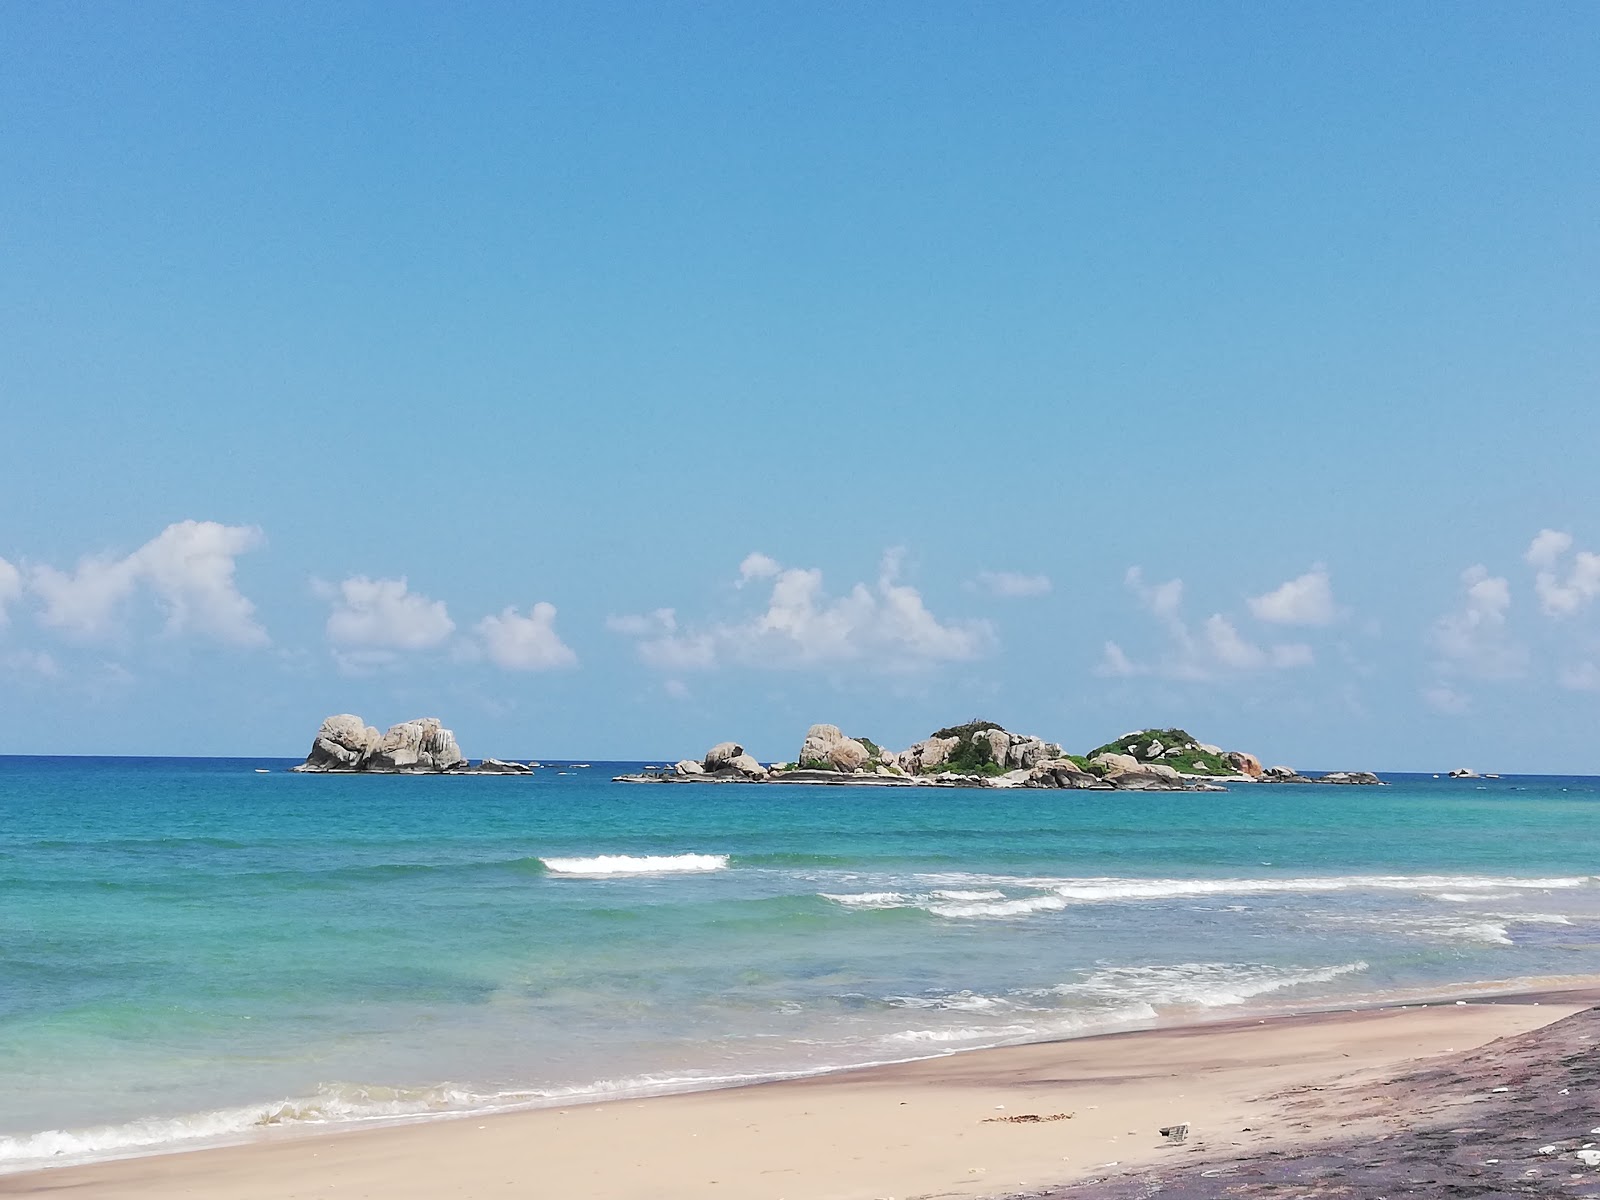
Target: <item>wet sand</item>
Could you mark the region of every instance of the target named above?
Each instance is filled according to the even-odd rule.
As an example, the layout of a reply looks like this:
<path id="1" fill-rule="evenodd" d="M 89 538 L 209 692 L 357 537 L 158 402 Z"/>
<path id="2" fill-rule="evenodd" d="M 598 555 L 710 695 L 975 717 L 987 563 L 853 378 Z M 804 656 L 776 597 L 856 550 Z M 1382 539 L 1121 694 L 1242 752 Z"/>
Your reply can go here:
<path id="1" fill-rule="evenodd" d="M 1531 1180 L 1547 1195 L 1600 1195 L 1600 1177 L 1572 1157 L 1585 1131 L 1600 1125 L 1600 1065 L 1592 1061 L 1600 991 L 1588 990 L 1225 1022 L 996 1049 L 813 1078 L 718 1091 L 295 1137 L 269 1131 L 253 1143 L 0 1177 L 0 1195 L 135 1200 L 188 1196 L 219 1200 L 545 1196 L 602 1200 L 675 1200 L 723 1195 L 738 1200 L 1031 1196 L 1070 1198 L 1316 1196 L 1513 1196 Z M 1192 1130 L 1183 1146 L 1168 1145 L 1156 1131 L 1185 1120 Z"/>

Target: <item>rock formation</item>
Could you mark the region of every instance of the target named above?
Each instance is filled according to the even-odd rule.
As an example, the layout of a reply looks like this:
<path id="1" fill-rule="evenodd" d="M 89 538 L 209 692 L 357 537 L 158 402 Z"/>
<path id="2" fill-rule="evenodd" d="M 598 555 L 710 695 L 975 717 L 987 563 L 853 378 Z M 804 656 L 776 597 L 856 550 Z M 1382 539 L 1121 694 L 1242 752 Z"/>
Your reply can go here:
<path id="1" fill-rule="evenodd" d="M 744 778 L 754 780 L 766 778 L 767 771 L 736 742 L 722 742 L 712 747 L 703 758 L 699 772 L 683 769 L 685 764 L 681 763 L 673 769 L 679 777 L 713 777 L 721 780 Z"/>
<path id="2" fill-rule="evenodd" d="M 452 731 L 445 729 L 437 718 L 417 718 L 397 724 L 381 735 L 355 715 L 341 714 L 327 718 L 320 727 L 305 762 L 292 770 L 307 773 L 348 772 L 402 773 L 439 773 L 468 767 Z"/>
<path id="3" fill-rule="evenodd" d="M 720 742 L 707 751 L 702 761 L 704 772 L 711 773 L 723 769 L 735 758 L 744 754 L 744 747 L 734 742 Z"/>
<path id="4" fill-rule="evenodd" d="M 845 736 L 837 725 L 817 724 L 810 727 L 803 742 L 797 762 L 804 769 L 830 769 L 845 773 L 853 772 L 868 765 L 873 756 L 866 742 Z"/>
<path id="5" fill-rule="evenodd" d="M 682 760 L 669 771 L 617 777 L 628 782 L 726 782 L 759 781 L 804 784 L 874 784 L 898 786 L 971 786 L 1112 790 L 1175 790 L 1222 791 L 1218 783 L 1248 781 L 1375 785 L 1382 782 L 1369 772 L 1335 772 L 1319 777 L 1304 777 L 1286 766 L 1263 770 L 1257 756 L 1198 742 L 1182 729 L 1139 730 L 1098 748 L 1086 759 L 1064 754 L 1060 746 L 1036 736 L 1015 734 L 992 722 L 977 720 L 939 730 L 903 751 L 886 752 L 870 739 L 847 737 L 837 725 L 815 724 L 806 731 L 797 761 L 765 769 L 736 742 L 719 742 L 700 761 Z"/>
<path id="6" fill-rule="evenodd" d="M 329 716 L 321 725 L 305 762 L 294 771 L 359 771 L 381 739 L 376 728 L 365 725 L 361 718 L 350 714 Z"/>
<path id="7" fill-rule="evenodd" d="M 363 769 L 378 771 L 410 771 L 439 772 L 465 767 L 467 763 L 458 746 L 453 732 L 444 728 L 438 718 L 416 718 L 397 724 L 387 731 L 374 749 L 368 763 Z"/>
<path id="8" fill-rule="evenodd" d="M 1263 773 L 1262 765 L 1255 755 L 1239 751 L 1227 752 L 1222 756 L 1229 765 L 1240 774 L 1255 779 L 1259 779 Z"/>
<path id="9" fill-rule="evenodd" d="M 492 774 L 532 774 L 534 769 L 531 765 L 485 757 L 474 770 L 479 773 Z"/>

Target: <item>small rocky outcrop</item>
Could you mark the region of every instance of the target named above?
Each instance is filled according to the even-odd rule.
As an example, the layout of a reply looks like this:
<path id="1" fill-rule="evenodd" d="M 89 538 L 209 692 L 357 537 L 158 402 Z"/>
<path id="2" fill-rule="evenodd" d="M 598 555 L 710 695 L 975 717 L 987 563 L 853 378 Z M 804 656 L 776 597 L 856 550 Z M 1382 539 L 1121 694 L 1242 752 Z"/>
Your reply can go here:
<path id="1" fill-rule="evenodd" d="M 1097 775 L 1079 768 L 1073 760 L 1066 758 L 1059 758 L 1044 761 L 1034 766 L 1023 781 L 1022 786 L 1033 788 L 1054 788 L 1096 790 L 1112 790 L 1115 785 Z"/>
<path id="2" fill-rule="evenodd" d="M 1382 780 L 1374 773 L 1362 771 L 1349 772 L 1345 771 L 1331 772 L 1318 776 L 1304 775 L 1287 766 L 1274 766 L 1266 769 L 1260 781 L 1271 783 L 1350 785 L 1382 785 Z"/>
<path id="3" fill-rule="evenodd" d="M 1453 778 L 1476 779 L 1482 777 L 1475 770 L 1468 768 L 1457 768 L 1448 771 L 1448 777 Z"/>
<path id="4" fill-rule="evenodd" d="M 484 758 L 474 770 L 479 773 L 490 774 L 533 774 L 534 767 L 526 764 L 490 758 Z"/>
<path id="5" fill-rule="evenodd" d="M 1089 765 L 1096 769 L 1105 782 L 1120 790 L 1182 790 L 1187 786 L 1183 777 L 1176 768 L 1160 762 L 1142 761 L 1133 755 L 1102 751 L 1089 760 Z"/>
<path id="6" fill-rule="evenodd" d="M 394 773 L 439 773 L 468 767 L 452 731 L 443 727 L 438 718 L 417 718 L 397 724 L 381 735 L 353 714 L 341 714 L 327 718 L 321 725 L 305 762 L 292 770 L 309 773 L 348 772 Z"/>

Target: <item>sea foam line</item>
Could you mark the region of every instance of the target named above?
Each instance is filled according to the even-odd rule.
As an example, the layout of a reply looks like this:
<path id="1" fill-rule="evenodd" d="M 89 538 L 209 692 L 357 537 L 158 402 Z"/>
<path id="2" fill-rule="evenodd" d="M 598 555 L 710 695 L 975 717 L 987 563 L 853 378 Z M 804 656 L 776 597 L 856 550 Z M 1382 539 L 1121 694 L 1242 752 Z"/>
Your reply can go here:
<path id="1" fill-rule="evenodd" d="M 561 875 L 600 876 L 639 874 L 654 874 L 721 871 L 728 868 L 730 859 L 727 854 L 686 854 L 660 856 L 602 855 L 590 857 L 544 858 L 539 859 L 550 873 Z"/>
<path id="2" fill-rule="evenodd" d="M 1472 892 L 1502 889 L 1558 890 L 1585 887 L 1594 882 L 1594 876 L 1572 876 L 1529 878 L 1477 876 L 1446 876 L 1353 875 L 1270 878 L 1176 879 L 1088 878 L 1021 878 L 1005 881 L 1017 886 L 1047 890 L 1066 899 L 1086 901 L 1186 898 L 1204 896 L 1380 890 Z"/>

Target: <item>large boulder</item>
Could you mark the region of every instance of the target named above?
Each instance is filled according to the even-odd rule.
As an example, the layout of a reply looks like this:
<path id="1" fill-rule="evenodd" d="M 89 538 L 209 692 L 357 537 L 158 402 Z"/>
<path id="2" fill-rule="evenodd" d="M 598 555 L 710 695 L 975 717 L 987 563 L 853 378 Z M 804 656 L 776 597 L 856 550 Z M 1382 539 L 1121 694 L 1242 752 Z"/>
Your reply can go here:
<path id="1" fill-rule="evenodd" d="M 1106 775 L 1119 774 L 1138 771 L 1142 768 L 1138 759 L 1130 755 L 1111 752 L 1104 752 L 1095 756 L 1090 760 L 1091 764 L 1102 767 Z"/>
<path id="2" fill-rule="evenodd" d="M 733 742 L 722 742 L 712 747 L 706 754 L 703 760 L 703 767 L 706 772 L 714 772 L 728 766 L 732 760 L 744 754 L 744 748 L 740 744 Z"/>
<path id="3" fill-rule="evenodd" d="M 950 752 L 960 743 L 957 737 L 930 737 L 893 756 L 896 765 L 900 766 L 907 774 L 916 775 L 931 771 L 947 762 Z"/>
<path id="4" fill-rule="evenodd" d="M 802 765 L 827 762 L 834 747 L 846 739 L 839 726 L 828 724 L 814 724 L 808 729 L 796 762 Z"/>
<path id="5" fill-rule="evenodd" d="M 1106 789 L 1112 786 L 1095 775 L 1080 769 L 1070 759 L 1056 758 L 1037 763 L 1027 773 L 1022 786 L 1034 788 Z"/>
<path id="6" fill-rule="evenodd" d="M 1145 763 L 1130 771 L 1108 773 L 1107 780 L 1120 790 L 1184 790 L 1187 785 L 1181 774 L 1172 767 L 1157 763 Z"/>
<path id="7" fill-rule="evenodd" d="M 675 764 L 674 769 L 675 774 L 681 777 L 701 776 L 706 773 L 702 763 L 691 760 L 681 760 Z"/>
<path id="8" fill-rule="evenodd" d="M 765 779 L 769 772 L 752 756 L 746 753 L 742 753 L 727 761 L 726 766 L 751 779 Z"/>
<path id="9" fill-rule="evenodd" d="M 409 720 L 392 726 L 382 737 L 372 752 L 365 766 L 366 770 L 387 771 L 440 772 L 461 768 L 466 762 L 452 731 L 443 727 L 438 718 L 429 717 Z"/>
<path id="10" fill-rule="evenodd" d="M 850 773 L 866 765 L 872 754 L 862 742 L 845 736 L 838 726 L 827 724 L 815 724 L 808 730 L 797 761 L 802 767 L 831 769 L 845 773 Z"/>
<path id="11" fill-rule="evenodd" d="M 362 769 L 381 738 L 376 728 L 366 725 L 360 717 L 350 714 L 340 714 L 326 718 L 315 736 L 313 745 L 304 763 L 293 770 L 305 772 L 354 771 Z"/>
<path id="12" fill-rule="evenodd" d="M 1233 751 L 1224 755 L 1225 760 L 1240 774 L 1247 776 L 1253 779 L 1259 779 L 1263 774 L 1262 764 L 1256 756 L 1245 752 Z"/>

